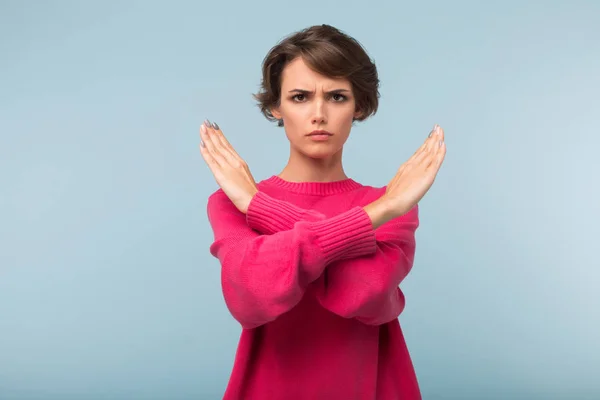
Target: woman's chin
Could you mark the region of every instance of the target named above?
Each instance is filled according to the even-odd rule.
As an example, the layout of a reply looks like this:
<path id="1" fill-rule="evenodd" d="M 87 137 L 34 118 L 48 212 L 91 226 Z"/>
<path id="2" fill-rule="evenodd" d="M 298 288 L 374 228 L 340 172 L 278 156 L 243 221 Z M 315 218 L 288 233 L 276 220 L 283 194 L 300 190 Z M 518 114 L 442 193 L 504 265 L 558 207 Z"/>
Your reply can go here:
<path id="1" fill-rule="evenodd" d="M 329 146 L 323 146 L 319 148 L 309 148 L 303 149 L 303 153 L 307 156 L 314 159 L 324 159 L 329 158 L 335 155 L 340 150 Z"/>

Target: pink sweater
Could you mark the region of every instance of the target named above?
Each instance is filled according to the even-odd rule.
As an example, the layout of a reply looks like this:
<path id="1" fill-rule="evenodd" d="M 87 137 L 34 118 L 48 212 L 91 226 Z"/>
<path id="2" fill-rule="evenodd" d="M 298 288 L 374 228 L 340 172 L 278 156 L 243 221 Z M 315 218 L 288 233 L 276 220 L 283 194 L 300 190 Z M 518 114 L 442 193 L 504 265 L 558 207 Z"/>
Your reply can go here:
<path id="1" fill-rule="evenodd" d="M 417 379 L 398 319 L 405 305 L 404 295 L 398 286 L 411 270 L 415 251 L 415 232 L 419 224 L 417 205 L 406 214 L 373 229 L 370 219 L 362 207 L 383 195 L 386 189 L 364 186 L 351 179 L 335 182 L 317 183 L 313 182 L 295 183 L 273 176 L 258 184 L 259 192 L 252 200 L 246 215 L 238 211 L 221 189 L 213 193 L 208 200 L 208 216 L 215 236 L 209 252 L 219 259 L 222 269 L 222 288 L 227 307 L 243 328 L 228 386 L 224 395 L 224 400 L 367 400 L 421 399 Z"/>

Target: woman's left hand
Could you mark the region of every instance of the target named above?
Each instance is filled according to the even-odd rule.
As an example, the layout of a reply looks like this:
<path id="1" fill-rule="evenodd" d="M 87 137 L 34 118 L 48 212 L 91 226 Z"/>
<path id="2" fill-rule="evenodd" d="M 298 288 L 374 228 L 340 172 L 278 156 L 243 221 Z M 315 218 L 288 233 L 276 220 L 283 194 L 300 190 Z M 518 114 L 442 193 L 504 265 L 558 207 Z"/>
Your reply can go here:
<path id="1" fill-rule="evenodd" d="M 206 120 L 200 129 L 201 142 L 200 143 L 200 152 L 214 176 L 216 181 L 223 191 L 240 211 L 245 214 L 253 197 L 258 191 L 256 184 L 245 161 L 240 157 L 227 140 L 216 123 L 211 123 Z"/>

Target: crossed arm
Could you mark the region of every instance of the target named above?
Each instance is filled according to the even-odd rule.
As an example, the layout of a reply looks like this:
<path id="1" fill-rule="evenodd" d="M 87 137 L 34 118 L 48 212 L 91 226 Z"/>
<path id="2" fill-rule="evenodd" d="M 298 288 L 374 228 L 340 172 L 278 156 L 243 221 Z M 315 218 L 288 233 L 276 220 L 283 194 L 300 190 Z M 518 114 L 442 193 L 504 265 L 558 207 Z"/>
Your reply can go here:
<path id="1" fill-rule="evenodd" d="M 362 207 L 356 207 L 330 219 L 312 210 L 306 210 L 259 192 L 254 196 L 245 215 L 239 212 L 223 192 L 219 191 L 209 198 L 208 213 L 215 236 L 210 252 L 221 261 L 223 294 L 229 310 L 244 328 L 252 328 L 271 321 L 292 308 L 300 301 L 308 285 L 327 272 L 327 284 L 323 283 L 316 292 L 317 299 L 323 307 L 343 317 L 356 319 L 366 324 L 379 325 L 397 318 L 404 307 L 404 298 L 398 286 L 412 268 L 415 250 L 415 232 L 419 224 L 417 206 L 401 217 L 393 219 L 374 229 L 370 218 Z"/>
<path id="2" fill-rule="evenodd" d="M 220 260 L 222 267 L 222 285 L 226 303 L 233 316 L 246 328 L 252 328 L 271 321 L 292 308 L 300 301 L 308 285 L 316 280 L 327 270 L 327 284 L 323 283 L 317 292 L 317 298 L 324 307 L 343 317 L 352 318 L 374 325 L 385 323 L 396 318 L 404 308 L 404 298 L 398 286 L 412 268 L 415 250 L 415 232 L 418 227 L 418 202 L 430 188 L 445 156 L 444 131 L 436 124 L 423 144 L 400 168 L 386 187 L 385 202 L 375 201 L 364 207 L 357 206 L 339 215 L 330 218 L 275 199 L 259 191 L 247 165 L 229 143 L 218 126 L 206 120 L 201 129 L 200 151 L 221 189 L 209 198 L 208 215 L 214 234 L 214 241 L 210 247 L 211 254 Z"/>

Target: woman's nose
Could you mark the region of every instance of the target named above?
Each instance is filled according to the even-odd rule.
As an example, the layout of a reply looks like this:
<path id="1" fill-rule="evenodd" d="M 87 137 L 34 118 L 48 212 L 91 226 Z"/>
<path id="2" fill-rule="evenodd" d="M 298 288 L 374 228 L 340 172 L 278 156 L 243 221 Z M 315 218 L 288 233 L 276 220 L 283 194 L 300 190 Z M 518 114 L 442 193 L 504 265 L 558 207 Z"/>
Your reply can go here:
<path id="1" fill-rule="evenodd" d="M 323 102 L 319 101 L 318 100 L 315 104 L 315 108 L 313 112 L 312 123 L 315 124 L 322 124 L 326 122 L 326 117 Z"/>

